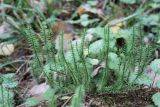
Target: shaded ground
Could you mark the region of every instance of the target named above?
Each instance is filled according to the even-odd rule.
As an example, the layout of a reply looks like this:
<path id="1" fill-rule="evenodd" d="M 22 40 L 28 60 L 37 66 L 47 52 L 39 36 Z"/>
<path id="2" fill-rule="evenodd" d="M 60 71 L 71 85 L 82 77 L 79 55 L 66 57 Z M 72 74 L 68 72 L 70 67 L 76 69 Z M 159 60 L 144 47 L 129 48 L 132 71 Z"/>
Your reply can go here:
<path id="1" fill-rule="evenodd" d="M 100 97 L 104 98 L 106 103 L 111 106 L 122 107 L 144 107 L 152 103 L 152 99 L 151 98 L 153 94 L 160 91 L 160 89 L 152 88 L 144 88 L 140 89 L 132 90 L 131 91 L 120 93 L 112 94 L 104 93 L 100 95 L 97 96 L 99 97 L 102 98 Z"/>
<path id="2" fill-rule="evenodd" d="M 156 92 L 160 92 L 160 89 L 156 88 L 139 88 L 128 91 L 117 93 L 104 93 L 92 95 L 87 95 L 85 99 L 85 107 L 145 107 L 151 104 L 152 104 L 152 95 L 156 93 Z M 19 105 L 23 105 L 24 100 L 22 99 L 28 98 L 27 93 L 31 87 L 35 85 L 35 83 L 31 77 L 30 73 L 29 73 L 25 75 L 25 79 L 22 80 L 19 85 L 18 89 L 19 89 L 17 94 L 15 96 L 16 105 L 19 107 L 24 107 Z M 70 100 L 72 99 L 62 100 L 58 98 L 58 107 L 63 107 L 70 103 Z M 43 101 L 38 107 L 45 107 L 46 105 Z M 63 96 L 72 96 L 73 94 L 74 93 L 69 93 L 65 95 Z"/>

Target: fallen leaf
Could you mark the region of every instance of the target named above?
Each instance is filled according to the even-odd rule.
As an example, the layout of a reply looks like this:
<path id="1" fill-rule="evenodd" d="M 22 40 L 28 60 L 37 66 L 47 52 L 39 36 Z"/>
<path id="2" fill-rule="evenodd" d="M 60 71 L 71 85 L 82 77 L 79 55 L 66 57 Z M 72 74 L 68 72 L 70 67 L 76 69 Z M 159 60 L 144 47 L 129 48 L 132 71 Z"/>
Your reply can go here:
<path id="1" fill-rule="evenodd" d="M 114 19 L 108 22 L 107 25 L 110 26 L 116 26 L 117 25 L 122 28 L 123 26 L 124 24 L 125 26 L 125 22 L 121 23 L 121 21 L 125 18 L 122 17 L 118 19 Z"/>
<path id="2" fill-rule="evenodd" d="M 78 7 L 77 9 L 77 13 L 81 16 L 81 15 L 89 13 L 96 14 L 101 17 L 104 17 L 104 13 L 102 9 L 96 8 L 97 1 L 96 3 L 95 1 L 95 5 L 88 4 L 84 4 Z"/>
<path id="3" fill-rule="evenodd" d="M 81 6 L 77 8 L 77 12 L 80 16 L 86 13 L 85 5 L 81 5 Z"/>
<path id="4" fill-rule="evenodd" d="M 71 96 L 64 96 L 60 98 L 62 100 L 66 100 L 71 99 Z"/>
<path id="5" fill-rule="evenodd" d="M 1 43 L 0 46 L 0 55 L 3 56 L 7 56 L 11 55 L 14 51 L 14 45 L 13 44 Z"/>
<path id="6" fill-rule="evenodd" d="M 66 52 L 71 49 L 71 44 L 70 43 L 74 41 L 77 41 L 77 43 L 79 39 L 80 40 L 78 36 L 74 33 L 72 32 L 68 32 L 70 33 L 64 33 L 63 36 L 63 40 L 64 38 L 63 42 L 63 46 L 64 52 Z M 55 45 L 56 49 L 60 50 L 61 44 L 61 35 L 57 35 L 56 39 L 55 40 Z"/>
<path id="7" fill-rule="evenodd" d="M 111 29 L 112 33 L 118 33 L 118 32 L 120 29 L 120 27 L 117 26 L 109 28 Z"/>
<path id="8" fill-rule="evenodd" d="M 39 100 L 41 101 L 43 98 L 43 94 L 49 89 L 49 85 L 46 83 L 41 83 L 43 84 L 36 85 L 31 88 L 28 92 L 29 95 L 35 97 Z"/>
<path id="9" fill-rule="evenodd" d="M 114 33 L 118 33 L 118 32 L 122 27 L 123 29 L 123 24 L 122 23 L 118 23 L 118 24 L 115 25 L 117 26 L 111 27 L 111 31 Z"/>
<path id="10" fill-rule="evenodd" d="M 105 62 L 103 62 L 95 69 L 94 70 L 91 75 L 91 77 L 95 77 L 97 75 L 101 72 L 100 70 L 104 68 L 105 68 Z"/>
<path id="11" fill-rule="evenodd" d="M 99 66 L 92 72 L 91 77 L 94 77 L 99 74 L 100 70 L 101 68 L 102 70 L 102 66 Z"/>
<path id="12" fill-rule="evenodd" d="M 146 72 L 147 76 L 153 80 L 152 87 L 157 87 L 157 82 L 160 81 L 160 75 L 158 74 L 154 71 L 153 70 L 151 67 L 149 67 L 147 68 L 145 74 Z"/>
<path id="13" fill-rule="evenodd" d="M 30 98 L 28 98 L 25 103 L 24 105 L 28 107 L 36 106 L 40 103 L 39 100 L 35 99 L 37 98 L 32 97 Z"/>
<path id="14" fill-rule="evenodd" d="M 98 59 L 93 59 L 89 58 L 87 59 L 90 64 L 94 65 L 98 65 L 99 61 Z"/>

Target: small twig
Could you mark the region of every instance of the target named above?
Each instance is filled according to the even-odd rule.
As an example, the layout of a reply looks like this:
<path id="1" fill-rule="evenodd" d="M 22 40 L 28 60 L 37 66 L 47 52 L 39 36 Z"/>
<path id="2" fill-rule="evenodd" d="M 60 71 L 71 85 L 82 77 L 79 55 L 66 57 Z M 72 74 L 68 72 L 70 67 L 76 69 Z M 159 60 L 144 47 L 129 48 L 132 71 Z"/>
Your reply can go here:
<path id="1" fill-rule="evenodd" d="M 31 67 L 29 67 L 23 75 L 19 81 L 19 83 L 23 80 L 24 76 L 28 74 L 26 73 L 29 73 L 31 69 Z"/>
<path id="2" fill-rule="evenodd" d="M 108 0 L 105 0 L 103 5 L 102 9 L 105 10 L 105 8 L 108 2 Z"/>
<path id="3" fill-rule="evenodd" d="M 70 97 L 70 98 L 65 101 L 65 103 L 60 107 L 65 107 L 66 104 L 70 101 L 74 94 Z"/>
<path id="4" fill-rule="evenodd" d="M 132 18 L 136 16 L 141 14 L 143 10 L 139 12 L 136 12 L 124 18 L 117 21 L 113 24 L 110 26 L 114 26 L 118 24 L 119 23 L 123 22 Z"/>
<path id="5" fill-rule="evenodd" d="M 14 63 L 23 62 L 25 62 L 25 60 L 13 60 L 15 61 L 11 61 L 4 63 L 6 64 L 2 64 L 1 63 L 0 68 L 6 67 L 4 66 L 10 65 Z"/>
<path id="6" fill-rule="evenodd" d="M 151 83 L 151 88 L 153 88 L 155 81 L 155 77 L 156 79 L 157 74 L 155 73 L 152 84 Z"/>
<path id="7" fill-rule="evenodd" d="M 26 63 L 26 62 L 22 64 L 21 65 L 17 70 L 15 74 L 18 74 L 21 69 Z"/>

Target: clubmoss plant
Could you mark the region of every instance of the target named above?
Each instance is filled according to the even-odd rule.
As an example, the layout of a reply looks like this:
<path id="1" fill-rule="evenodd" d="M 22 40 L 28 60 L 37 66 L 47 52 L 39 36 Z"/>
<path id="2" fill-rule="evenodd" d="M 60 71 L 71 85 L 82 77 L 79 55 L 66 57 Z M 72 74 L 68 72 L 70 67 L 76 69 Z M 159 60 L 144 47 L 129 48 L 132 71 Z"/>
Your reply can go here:
<path id="1" fill-rule="evenodd" d="M 135 26 L 129 30 L 133 33 L 126 38 L 122 35 L 121 39 L 125 42 L 119 48 L 116 44 L 116 40 L 110 39 L 113 35 L 108 27 L 103 28 L 103 37 L 101 38 L 102 42 L 102 49 L 97 56 L 101 56 L 100 59 L 95 56 L 90 57 L 92 50 L 88 47 L 84 43 L 86 32 L 84 31 L 81 36 L 81 41 L 71 41 L 70 44 L 71 50 L 64 52 L 63 38 L 64 34 L 61 31 L 60 42 L 60 49 L 56 50 L 53 38 L 54 34 L 47 28 L 47 24 L 43 23 L 41 26 L 40 32 L 38 35 L 34 32 L 32 28 L 29 27 L 25 29 L 25 34 L 29 44 L 30 44 L 33 51 L 32 68 L 32 72 L 34 77 L 35 77 L 38 83 L 40 75 L 42 75 L 47 78 L 47 80 L 50 86 L 55 89 L 57 93 L 62 93 L 71 92 L 76 89 L 80 91 L 76 91 L 78 96 L 82 93 L 82 87 L 78 87 L 83 85 L 83 89 L 86 93 L 90 93 L 90 91 L 94 91 L 95 93 L 108 92 L 119 92 L 132 89 L 132 87 L 136 86 L 137 82 L 144 73 L 144 71 L 149 62 L 152 58 L 155 47 L 155 44 L 145 45 L 143 42 L 144 35 L 142 31 L 142 26 Z M 99 60 L 100 63 L 95 66 L 97 66 L 104 62 L 104 66 L 98 72 L 95 77 L 91 76 L 95 68 L 96 67 L 86 60 L 89 58 Z M 71 104 L 73 105 L 81 104 L 74 101 L 79 97 L 74 97 Z M 116 49 L 112 49 L 109 44 L 115 44 Z M 87 54 L 85 53 L 87 49 Z M 84 97 L 84 92 L 82 96 Z M 118 34 L 121 35 L 121 33 Z M 119 38 L 114 38 L 117 39 Z"/>

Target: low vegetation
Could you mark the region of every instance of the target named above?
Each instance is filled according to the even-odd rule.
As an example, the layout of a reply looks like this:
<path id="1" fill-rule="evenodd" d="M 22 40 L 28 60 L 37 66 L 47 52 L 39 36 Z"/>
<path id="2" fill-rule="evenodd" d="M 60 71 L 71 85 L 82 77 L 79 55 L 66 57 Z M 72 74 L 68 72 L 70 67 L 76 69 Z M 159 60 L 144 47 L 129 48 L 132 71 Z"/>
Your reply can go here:
<path id="1" fill-rule="evenodd" d="M 140 107 L 145 106 L 149 107 L 160 106 L 159 100 L 160 98 L 160 46 L 160 16 L 159 9 L 160 1 L 158 0 L 143 1 L 133 0 L 97 0 L 93 1 L 89 0 L 77 0 L 76 2 L 73 0 L 62 0 L 58 1 L 52 0 L 26 0 L 12 1 L 8 0 L 4 1 L 2 0 L 0 6 L 1 25 L 0 28 L 0 57 L 1 61 L 0 68 L 0 107 L 20 107 L 24 106 L 31 107 L 33 106 L 38 107 L 98 107 L 123 106 L 135 106 Z"/>

